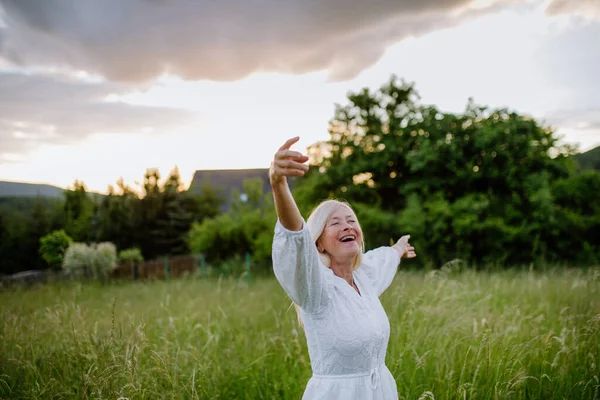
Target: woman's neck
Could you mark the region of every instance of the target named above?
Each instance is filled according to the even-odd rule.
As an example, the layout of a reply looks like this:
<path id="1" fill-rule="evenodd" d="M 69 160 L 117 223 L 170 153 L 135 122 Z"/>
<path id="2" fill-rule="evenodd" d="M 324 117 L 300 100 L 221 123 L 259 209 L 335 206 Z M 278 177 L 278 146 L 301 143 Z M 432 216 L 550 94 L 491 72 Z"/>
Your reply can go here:
<path id="1" fill-rule="evenodd" d="M 354 281 L 353 278 L 352 261 L 344 263 L 337 263 L 332 261 L 330 268 L 336 276 L 340 277 L 344 279 L 351 285 L 352 285 Z"/>

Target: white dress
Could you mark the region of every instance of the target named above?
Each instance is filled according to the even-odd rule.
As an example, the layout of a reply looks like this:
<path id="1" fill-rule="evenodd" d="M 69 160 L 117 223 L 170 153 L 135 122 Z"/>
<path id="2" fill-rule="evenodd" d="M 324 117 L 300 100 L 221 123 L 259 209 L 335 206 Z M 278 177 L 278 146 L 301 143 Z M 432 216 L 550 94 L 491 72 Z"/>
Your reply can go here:
<path id="1" fill-rule="evenodd" d="M 365 253 L 361 265 L 352 273 L 360 295 L 343 279 L 337 276 L 320 261 L 316 247 L 305 222 L 301 231 L 288 231 L 277 221 L 273 244 L 273 268 L 278 281 L 293 301 L 300 306 L 313 374 L 307 385 L 303 396 L 304 400 L 324 399 L 331 400 L 386 400 L 398 398 L 396 384 L 389 370 L 384 364 L 390 329 L 389 321 L 378 298 L 392 282 L 400 262 L 399 254 L 390 247 L 381 247 Z"/>

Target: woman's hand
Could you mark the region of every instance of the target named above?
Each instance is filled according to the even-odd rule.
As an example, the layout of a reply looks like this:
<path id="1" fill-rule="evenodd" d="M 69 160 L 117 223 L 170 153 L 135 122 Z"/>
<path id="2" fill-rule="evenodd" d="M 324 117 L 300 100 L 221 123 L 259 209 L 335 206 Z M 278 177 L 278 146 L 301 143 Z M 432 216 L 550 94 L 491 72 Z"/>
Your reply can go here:
<path id="1" fill-rule="evenodd" d="M 412 258 L 416 257 L 416 255 L 414 247 L 408 243 L 409 239 L 410 239 L 410 235 L 405 235 L 400 238 L 392 247 L 397 251 L 401 258 Z"/>
<path id="2" fill-rule="evenodd" d="M 300 137 L 294 137 L 286 141 L 275 154 L 269 172 L 269 176 L 272 187 L 273 186 L 285 181 L 287 176 L 303 176 L 309 169 L 308 165 L 304 164 L 309 158 L 299 152 L 290 150 L 290 147 L 298 141 Z"/>

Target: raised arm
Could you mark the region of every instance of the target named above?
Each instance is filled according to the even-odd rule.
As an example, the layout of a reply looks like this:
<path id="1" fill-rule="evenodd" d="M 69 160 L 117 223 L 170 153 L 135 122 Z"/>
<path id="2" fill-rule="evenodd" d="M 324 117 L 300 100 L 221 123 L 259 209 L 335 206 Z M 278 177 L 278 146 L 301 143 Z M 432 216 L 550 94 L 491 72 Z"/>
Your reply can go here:
<path id="1" fill-rule="evenodd" d="M 290 298 L 306 312 L 311 313 L 318 313 L 327 306 L 327 282 L 326 269 L 320 262 L 315 243 L 300 213 L 287 183 L 287 176 L 303 176 L 308 169 L 304 162 L 309 161 L 307 157 L 298 152 L 290 150 L 291 145 L 297 142 L 298 138 L 289 139 L 277 152 L 270 169 L 270 178 L 278 220 L 275 229 L 272 257 L 275 276 Z"/>
<path id="2" fill-rule="evenodd" d="M 303 224 L 303 220 L 298 208 L 294 200 L 287 182 L 287 176 L 303 176 L 308 169 L 308 165 L 304 164 L 309 158 L 299 152 L 290 150 L 290 147 L 300 139 L 296 137 L 288 140 L 276 153 L 272 164 L 269 173 L 277 216 L 283 227 L 291 231 L 301 231 Z"/>

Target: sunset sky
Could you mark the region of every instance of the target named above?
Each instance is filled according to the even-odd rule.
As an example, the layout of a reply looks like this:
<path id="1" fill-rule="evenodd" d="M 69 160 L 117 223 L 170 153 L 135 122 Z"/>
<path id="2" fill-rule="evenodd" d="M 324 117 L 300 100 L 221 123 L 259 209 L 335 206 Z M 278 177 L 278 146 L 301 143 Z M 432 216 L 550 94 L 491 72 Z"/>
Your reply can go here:
<path id="1" fill-rule="evenodd" d="M 327 127 L 336 103 L 344 102 L 347 92 L 367 86 L 376 89 L 393 74 L 415 83 L 423 103 L 434 104 L 446 111 L 462 112 L 470 96 L 479 104 L 507 108 L 533 116 L 556 128 L 566 141 L 586 150 L 600 145 L 600 0 L 319 0 L 0 0 L 0 180 L 47 183 L 67 188 L 76 179 L 83 180 L 90 190 L 103 192 L 121 176 L 128 183 L 141 180 L 146 168 L 159 168 L 164 177 L 176 165 L 187 185 L 197 169 L 246 168 L 267 168 L 274 152 L 287 138 L 300 135 L 299 149 L 328 138 Z"/>

